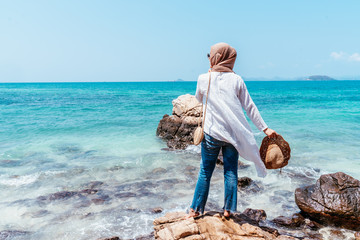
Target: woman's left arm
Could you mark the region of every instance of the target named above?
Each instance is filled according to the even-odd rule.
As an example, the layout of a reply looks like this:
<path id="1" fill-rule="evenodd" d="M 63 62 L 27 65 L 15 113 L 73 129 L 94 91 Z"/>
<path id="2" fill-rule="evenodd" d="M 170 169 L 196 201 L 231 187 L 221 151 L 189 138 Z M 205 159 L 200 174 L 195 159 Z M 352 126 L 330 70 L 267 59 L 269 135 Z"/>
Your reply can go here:
<path id="1" fill-rule="evenodd" d="M 269 136 L 277 132 L 269 128 L 268 127 L 261 116 L 247 89 L 247 88 L 243 80 L 241 80 L 239 98 L 243 108 L 244 108 L 248 116 L 255 125 L 259 130 L 264 132 L 265 134 Z"/>

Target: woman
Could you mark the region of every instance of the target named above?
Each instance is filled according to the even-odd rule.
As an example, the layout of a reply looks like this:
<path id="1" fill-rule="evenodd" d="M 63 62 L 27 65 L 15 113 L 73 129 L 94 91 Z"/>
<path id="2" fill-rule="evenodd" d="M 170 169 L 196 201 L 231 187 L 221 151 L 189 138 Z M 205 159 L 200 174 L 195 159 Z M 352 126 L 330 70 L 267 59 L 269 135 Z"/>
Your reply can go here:
<path id="1" fill-rule="evenodd" d="M 197 183 L 191 207 L 189 213 L 189 217 L 193 217 L 203 213 L 209 192 L 210 181 L 220 150 L 222 150 L 224 165 L 224 179 L 225 191 L 224 216 L 229 217 L 231 212 L 236 211 L 237 205 L 237 186 L 238 178 L 237 171 L 239 154 L 244 158 L 255 163 L 258 176 L 262 177 L 266 177 L 266 169 L 259 155 L 259 150 L 252 132 L 243 112 L 243 108 L 248 116 L 258 129 L 269 136 L 277 132 L 267 127 L 258 110 L 251 98 L 241 77 L 233 72 L 233 69 L 237 54 L 235 49 L 225 43 L 219 43 L 212 46 L 209 56 L 211 71 L 210 69 L 209 73 L 200 75 L 198 79 L 196 94 L 198 101 L 203 102 L 203 98 L 206 98 L 209 81 L 209 74 L 211 74 L 211 82 L 208 97 L 207 110 L 204 128 L 205 135 L 201 145 L 201 155 L 202 159 Z"/>

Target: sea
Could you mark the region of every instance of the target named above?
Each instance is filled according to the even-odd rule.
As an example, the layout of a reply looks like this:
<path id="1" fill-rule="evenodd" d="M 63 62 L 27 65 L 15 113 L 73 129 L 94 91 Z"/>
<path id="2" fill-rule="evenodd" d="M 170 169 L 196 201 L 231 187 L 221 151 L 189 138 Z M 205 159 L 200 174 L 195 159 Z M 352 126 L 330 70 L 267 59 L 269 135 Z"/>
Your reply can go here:
<path id="1" fill-rule="evenodd" d="M 191 203 L 201 159 L 198 147 L 191 146 L 184 150 L 168 151 L 165 141 L 156 136 L 156 129 L 164 114 L 172 115 L 172 101 L 182 94 L 195 94 L 196 82 L 121 82 L 117 83 L 0 83 L 0 239 L 95 239 L 118 236 L 125 240 L 151 236 L 154 219 L 172 211 L 186 211 Z M 268 221 L 280 215 L 289 216 L 299 211 L 294 199 L 294 192 L 296 188 L 314 184 L 321 175 L 340 171 L 360 180 L 360 81 L 247 81 L 246 84 L 252 98 L 268 126 L 281 134 L 291 147 L 291 158 L 288 165 L 282 170 L 269 170 L 266 178 L 258 178 L 251 162 L 240 159 L 239 177 L 250 177 L 254 182 L 253 187 L 238 192 L 238 211 L 242 213 L 246 208 L 265 209 Z M 213 176 L 206 210 L 222 210 L 224 195 L 222 166 L 217 166 Z M 264 135 L 251 124 L 257 142 L 259 147 Z"/>

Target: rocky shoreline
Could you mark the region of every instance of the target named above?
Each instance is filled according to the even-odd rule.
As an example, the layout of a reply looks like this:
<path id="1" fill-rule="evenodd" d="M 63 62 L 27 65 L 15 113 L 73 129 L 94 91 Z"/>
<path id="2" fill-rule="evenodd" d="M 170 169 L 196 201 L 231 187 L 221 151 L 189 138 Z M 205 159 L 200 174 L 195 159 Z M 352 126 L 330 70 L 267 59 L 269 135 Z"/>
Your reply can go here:
<path id="1" fill-rule="evenodd" d="M 224 219 L 219 212 L 208 212 L 199 218 L 183 221 L 182 216 L 186 213 L 170 213 L 154 221 L 155 239 L 309 239 L 360 239 L 360 217 L 360 182 L 345 173 L 339 172 L 331 174 L 322 175 L 315 184 L 297 188 L 293 194 L 296 203 L 299 208 L 299 212 L 295 212 L 291 217 L 279 216 L 271 220 L 266 220 L 266 214 L 264 210 L 248 209 L 240 214 L 235 214 L 229 219 Z M 193 132 L 199 121 L 201 110 L 201 105 L 192 95 L 184 95 L 173 101 L 173 112 L 171 116 L 165 114 L 158 126 L 156 134 L 167 142 L 168 149 L 186 149 L 193 141 Z M 253 190 L 258 191 L 260 187 L 248 177 L 239 178 L 239 191 Z M 327 238 L 321 234 L 321 229 L 328 227 L 330 234 Z M 254 212 L 249 217 L 248 212 Z M 342 229 L 347 229 L 346 234 Z"/>

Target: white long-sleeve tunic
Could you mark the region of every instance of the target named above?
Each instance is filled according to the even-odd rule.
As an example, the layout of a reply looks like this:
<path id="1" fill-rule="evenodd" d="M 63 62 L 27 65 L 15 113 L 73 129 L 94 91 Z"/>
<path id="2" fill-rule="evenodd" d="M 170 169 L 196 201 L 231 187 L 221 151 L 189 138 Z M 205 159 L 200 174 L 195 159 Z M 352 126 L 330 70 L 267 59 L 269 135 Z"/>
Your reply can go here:
<path id="1" fill-rule="evenodd" d="M 206 118 L 204 128 L 204 132 L 216 139 L 232 144 L 244 159 L 254 162 L 259 177 L 264 177 L 266 174 L 266 169 L 260 157 L 259 150 L 250 126 L 246 119 L 243 110 L 244 109 L 251 120 L 261 132 L 268 127 L 262 118 L 256 106 L 252 100 L 248 92 L 245 84 L 242 78 L 238 75 L 232 72 L 211 72 L 211 81 L 208 99 Z M 209 80 L 209 73 L 199 75 L 197 84 L 196 97 L 199 102 L 204 102 L 204 108 Z"/>

